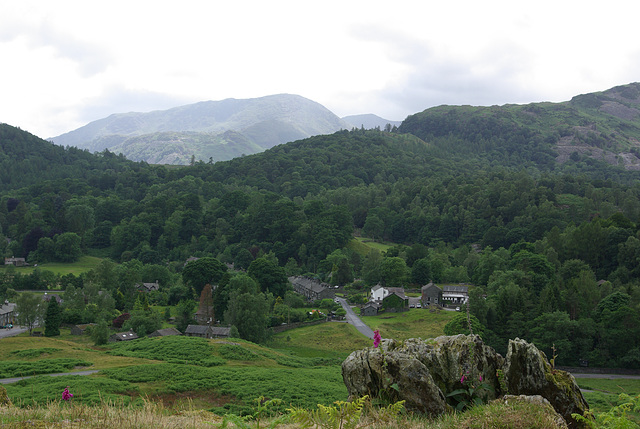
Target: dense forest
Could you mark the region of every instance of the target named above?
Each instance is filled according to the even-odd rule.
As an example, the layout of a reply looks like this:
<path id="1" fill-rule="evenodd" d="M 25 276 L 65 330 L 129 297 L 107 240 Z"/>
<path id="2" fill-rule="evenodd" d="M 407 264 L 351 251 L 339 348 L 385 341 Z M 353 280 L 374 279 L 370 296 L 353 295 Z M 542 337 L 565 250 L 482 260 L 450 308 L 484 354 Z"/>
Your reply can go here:
<path id="1" fill-rule="evenodd" d="M 284 308 L 299 305 L 286 286 L 286 275 L 306 274 L 360 293 L 379 282 L 394 286 L 419 287 L 427 283 L 472 283 L 470 310 L 482 326 L 484 339 L 503 353 L 509 338 L 520 337 L 534 342 L 562 364 L 640 368 L 640 173 L 578 153 L 559 164 L 556 142 L 571 133 L 583 143 L 630 150 L 625 139 L 584 135 L 560 121 L 551 125 L 537 112 L 539 125 L 531 124 L 529 111 L 550 108 L 531 106 L 504 108 L 438 107 L 409 117 L 396 131 L 354 129 L 277 146 L 263 153 L 217 163 L 197 162 L 190 166 L 174 168 L 131 162 L 107 151 L 95 153 L 56 146 L 8 125 L 0 125 L 0 252 L 6 257 L 21 256 L 31 263 L 73 261 L 85 254 L 106 258 L 99 268 L 79 278 L 71 275 L 57 278 L 39 270 L 26 277 L 7 269 L 0 271 L 0 296 L 46 285 L 67 288 L 70 297 L 80 289 L 99 300 L 97 290 L 109 291 L 113 302 L 66 312 L 68 321 L 84 321 L 97 318 L 102 309 L 110 309 L 109 317 L 146 306 L 132 287 L 138 281 L 159 281 L 161 288 L 151 299 L 174 305 L 201 296 L 204 290 L 184 261 L 193 256 L 206 260 L 207 281 L 219 284 L 212 297 L 217 315 L 233 318 L 237 301 L 249 300 L 269 314 L 262 323 L 277 324 Z M 398 243 L 385 253 L 360 254 L 351 244 L 354 235 Z M 247 272 L 236 274 L 226 270 L 225 262 Z"/>

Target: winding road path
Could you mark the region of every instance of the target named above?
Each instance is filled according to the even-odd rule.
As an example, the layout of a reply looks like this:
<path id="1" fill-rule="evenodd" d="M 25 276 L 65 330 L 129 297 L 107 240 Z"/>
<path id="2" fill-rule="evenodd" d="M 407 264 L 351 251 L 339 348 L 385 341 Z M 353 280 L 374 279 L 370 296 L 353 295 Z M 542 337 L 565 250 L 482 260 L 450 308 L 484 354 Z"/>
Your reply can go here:
<path id="1" fill-rule="evenodd" d="M 336 298 L 346 312 L 346 316 L 347 322 L 355 326 L 357 330 L 368 338 L 373 339 L 374 334 L 373 330 L 364 323 L 355 313 L 344 298 Z"/>

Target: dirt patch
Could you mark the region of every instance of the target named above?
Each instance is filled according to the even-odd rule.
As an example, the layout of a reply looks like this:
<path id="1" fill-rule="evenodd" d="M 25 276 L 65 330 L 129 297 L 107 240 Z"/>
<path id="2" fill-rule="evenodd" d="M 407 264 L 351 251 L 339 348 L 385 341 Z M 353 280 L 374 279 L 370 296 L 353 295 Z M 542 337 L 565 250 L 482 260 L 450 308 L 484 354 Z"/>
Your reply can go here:
<path id="1" fill-rule="evenodd" d="M 165 408 L 180 410 L 192 408 L 204 408 L 221 407 L 228 403 L 237 402 L 234 396 L 220 395 L 212 391 L 186 391 L 184 392 L 178 392 L 150 395 L 149 399 L 154 402 L 161 402 Z"/>

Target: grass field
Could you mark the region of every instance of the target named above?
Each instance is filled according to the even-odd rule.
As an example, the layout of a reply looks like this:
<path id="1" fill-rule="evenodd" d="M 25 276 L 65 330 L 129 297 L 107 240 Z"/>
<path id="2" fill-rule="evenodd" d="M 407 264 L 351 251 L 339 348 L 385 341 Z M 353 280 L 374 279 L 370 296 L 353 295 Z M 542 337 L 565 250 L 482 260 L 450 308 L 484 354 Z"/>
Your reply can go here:
<path id="1" fill-rule="evenodd" d="M 412 338 L 419 338 L 426 339 L 444 335 L 444 327 L 456 314 L 456 312 L 450 311 L 438 310 L 432 313 L 427 309 L 419 309 L 411 309 L 407 312 L 393 313 L 383 313 L 379 315 L 362 317 L 361 318 L 370 328 L 379 330 L 383 338 L 390 338 L 401 340 Z"/>
<path id="2" fill-rule="evenodd" d="M 230 412 L 238 415 L 252 412 L 254 399 L 260 396 L 283 399 L 283 408 L 292 405 L 313 409 L 318 403 L 329 405 L 338 400 L 346 400 L 346 389 L 342 380 L 340 363 L 352 352 L 371 346 L 371 341 L 360 334 L 353 326 L 338 321 L 294 329 L 275 335 L 266 347 L 241 340 L 204 340 L 186 337 L 159 338 L 95 347 L 88 337 L 70 335 L 69 329 L 61 329 L 61 336 L 51 338 L 22 335 L 1 340 L 0 363 L 17 361 L 52 366 L 64 358 L 72 358 L 83 362 L 83 367 L 66 370 L 102 370 L 97 374 L 87 376 L 35 377 L 5 386 L 8 393 L 16 405 L 27 407 L 57 399 L 65 386 L 70 386 L 76 403 L 96 406 L 106 400 L 124 406 L 131 404 L 142 408 L 146 401 L 164 404 L 167 410 L 206 409 L 220 415 Z M 457 313 L 444 311 L 432 313 L 425 309 L 413 309 L 404 313 L 391 313 L 362 319 L 372 328 L 380 329 L 384 338 L 432 338 L 443 334 L 442 327 Z M 640 380 L 576 378 L 580 388 L 594 390 L 583 394 L 595 413 L 605 412 L 621 403 L 617 394 L 640 395 Z M 639 423 L 639 417 L 632 413 L 630 418 Z"/>
<path id="3" fill-rule="evenodd" d="M 26 267 L 16 267 L 16 272 L 23 274 L 31 274 L 36 268 L 45 271 L 50 271 L 56 274 L 62 275 L 71 274 L 78 275 L 82 273 L 87 272 L 99 265 L 102 260 L 101 258 L 83 255 L 78 261 L 71 263 L 48 263 L 40 264 L 36 267 L 32 266 Z"/>
<path id="4" fill-rule="evenodd" d="M 337 357 L 346 358 L 352 351 L 362 349 L 371 346 L 371 341 L 358 332 L 353 326 L 346 323 L 333 322 L 290 330 L 274 335 L 270 347 L 288 352 L 300 357 Z"/>
<path id="5" fill-rule="evenodd" d="M 580 378 L 580 374 L 574 374 L 576 381 L 581 389 L 586 389 L 583 394 L 592 411 L 598 413 L 602 413 L 606 412 L 615 406 L 620 405 L 625 402 L 620 400 L 619 395 L 624 393 L 634 397 L 640 394 L 640 379 L 612 379 Z M 640 425 L 640 410 L 635 410 L 631 409 L 627 414 L 630 420 Z"/>
<path id="6" fill-rule="evenodd" d="M 359 237 L 355 237 L 348 243 L 347 247 L 355 251 L 361 255 L 366 256 L 372 249 L 376 249 L 380 251 L 380 252 L 384 252 L 395 245 L 394 243 L 384 242 L 377 242 L 372 240 L 368 238 Z"/>

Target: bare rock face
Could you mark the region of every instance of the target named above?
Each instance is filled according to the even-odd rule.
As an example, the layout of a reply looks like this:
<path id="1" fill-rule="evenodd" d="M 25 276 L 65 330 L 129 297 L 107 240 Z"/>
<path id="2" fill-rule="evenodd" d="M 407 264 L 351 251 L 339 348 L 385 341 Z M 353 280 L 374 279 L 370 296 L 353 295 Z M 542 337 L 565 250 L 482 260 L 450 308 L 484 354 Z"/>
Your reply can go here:
<path id="1" fill-rule="evenodd" d="M 378 348 L 369 348 L 354 352 L 342 363 L 342 373 L 350 398 L 356 398 L 366 395 L 394 402 L 404 400 L 407 409 L 435 416 L 442 414 L 449 408 L 456 405 L 456 400 L 446 395 L 459 389 L 468 389 L 470 385 L 477 386 L 482 382 L 488 389 L 481 389 L 483 403 L 507 394 L 532 396 L 539 395 L 547 400 L 572 428 L 581 426 L 571 417 L 572 413 L 584 414 L 588 407 L 574 379 L 570 374 L 552 369 L 544 354 L 534 346 L 518 339 L 510 342 L 506 359 L 484 344 L 478 335 L 459 335 L 454 336 L 444 336 L 429 340 L 411 339 L 403 341 L 383 340 Z M 502 388 L 498 376 L 499 371 L 505 376 Z"/>
<path id="2" fill-rule="evenodd" d="M 582 426 L 570 415 L 574 413 L 584 415 L 585 411 L 589 408 L 573 376 L 568 372 L 552 369 L 544 353 L 531 344 L 519 339 L 509 341 L 506 363 L 504 372 L 507 388 L 510 394 L 517 395 L 539 395 L 548 400 L 557 412 L 561 414 L 571 428 L 577 428 Z"/>

